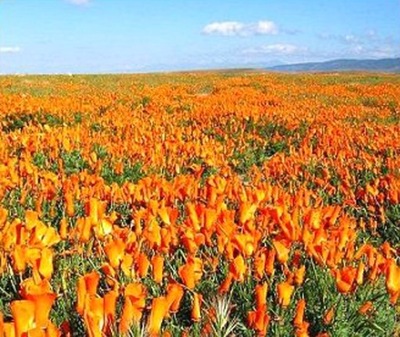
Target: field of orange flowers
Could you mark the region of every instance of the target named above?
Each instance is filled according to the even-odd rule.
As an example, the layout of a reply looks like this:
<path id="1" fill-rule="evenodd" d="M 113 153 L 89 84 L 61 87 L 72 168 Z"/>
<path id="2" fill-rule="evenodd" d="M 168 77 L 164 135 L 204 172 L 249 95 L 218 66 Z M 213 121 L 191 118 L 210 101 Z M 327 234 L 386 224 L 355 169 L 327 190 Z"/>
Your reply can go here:
<path id="1" fill-rule="evenodd" d="M 0 77 L 0 337 L 45 336 L 319 336 L 394 336 L 400 333 L 399 301 L 400 285 L 400 77 L 396 75 L 336 74 L 302 75 L 267 74 L 251 72 L 200 72 L 193 73 L 146 75 L 46 76 Z"/>

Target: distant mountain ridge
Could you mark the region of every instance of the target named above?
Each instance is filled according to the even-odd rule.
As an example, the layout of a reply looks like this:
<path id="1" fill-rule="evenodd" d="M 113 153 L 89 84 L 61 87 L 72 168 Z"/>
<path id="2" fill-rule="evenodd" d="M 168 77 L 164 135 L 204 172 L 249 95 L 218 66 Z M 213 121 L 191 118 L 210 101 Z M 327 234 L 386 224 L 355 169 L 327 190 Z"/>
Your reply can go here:
<path id="1" fill-rule="evenodd" d="M 400 58 L 387 58 L 383 59 L 339 59 L 322 62 L 315 62 L 280 65 L 265 68 L 268 70 L 288 72 L 313 72 L 336 71 L 365 71 L 400 72 Z"/>

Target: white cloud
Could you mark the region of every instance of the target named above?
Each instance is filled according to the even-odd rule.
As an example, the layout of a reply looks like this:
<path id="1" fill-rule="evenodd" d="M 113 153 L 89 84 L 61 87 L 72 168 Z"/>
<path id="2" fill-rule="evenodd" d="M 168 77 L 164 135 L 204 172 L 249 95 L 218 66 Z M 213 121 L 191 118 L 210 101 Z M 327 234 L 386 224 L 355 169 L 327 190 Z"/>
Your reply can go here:
<path id="1" fill-rule="evenodd" d="M 359 42 L 359 38 L 352 34 L 349 34 L 345 35 L 341 38 L 345 41 L 343 42 L 350 43 L 357 43 Z"/>
<path id="2" fill-rule="evenodd" d="M 366 32 L 361 34 L 351 34 L 353 33 L 345 34 L 330 34 L 322 33 L 317 35 L 320 39 L 327 40 L 335 41 L 345 45 L 356 45 L 356 44 L 360 45 L 369 44 L 375 42 L 382 43 L 389 38 L 382 37 L 377 34 L 374 30 L 370 30 Z"/>
<path id="3" fill-rule="evenodd" d="M 276 35 L 279 31 L 277 25 L 272 21 L 259 21 L 255 23 L 245 23 L 236 21 L 232 21 L 214 22 L 207 25 L 203 28 L 202 33 L 209 35 L 235 36 L 267 35 Z"/>
<path id="4" fill-rule="evenodd" d="M 365 52 L 365 48 L 361 45 L 360 44 L 357 44 L 353 45 L 353 46 L 349 48 L 350 53 L 357 55 L 360 55 L 364 53 Z"/>
<path id="5" fill-rule="evenodd" d="M 4 47 L 0 47 L 0 53 L 17 53 L 21 51 L 20 47 L 14 46 L 2 46 Z"/>
<path id="6" fill-rule="evenodd" d="M 227 21 L 225 22 L 216 22 L 206 25 L 203 29 L 203 33 L 210 35 L 214 34 L 217 35 L 232 36 L 236 35 L 240 35 L 243 30 L 244 26 L 242 23 L 234 21 Z"/>
<path id="7" fill-rule="evenodd" d="M 250 30 L 256 34 L 265 35 L 273 35 L 278 33 L 278 28 L 276 24 L 274 22 L 270 21 L 260 21 L 255 24 L 249 26 Z"/>
<path id="8" fill-rule="evenodd" d="M 281 44 L 276 44 L 266 45 L 254 48 L 244 50 L 242 54 L 249 55 L 272 55 L 279 56 L 296 55 L 303 54 L 307 52 L 307 48 L 298 46 L 291 44 L 279 43 Z"/>
<path id="9" fill-rule="evenodd" d="M 352 47 L 349 51 L 349 53 L 356 56 L 360 56 L 370 58 L 387 58 L 398 57 L 400 54 L 400 50 L 398 47 L 387 45 L 367 47 L 359 45 L 357 45 Z"/>
<path id="10" fill-rule="evenodd" d="M 89 4 L 91 0 L 65 0 L 68 2 L 74 5 L 82 6 L 87 5 Z"/>
<path id="11" fill-rule="evenodd" d="M 346 34 L 342 35 L 326 34 L 320 34 L 319 37 L 323 39 L 337 42 L 339 46 L 336 50 L 331 52 L 332 56 L 339 57 L 375 58 L 397 57 L 400 53 L 399 40 L 389 36 L 382 36 L 373 30 L 369 30 L 361 34 Z"/>
<path id="12" fill-rule="evenodd" d="M 359 44 L 353 44 L 355 45 L 346 46 L 341 48 L 333 49 L 323 49 L 309 50 L 306 56 L 307 56 L 316 61 L 332 59 L 341 58 L 373 59 L 380 58 L 391 58 L 400 56 L 400 49 L 397 45 L 367 46 Z"/>

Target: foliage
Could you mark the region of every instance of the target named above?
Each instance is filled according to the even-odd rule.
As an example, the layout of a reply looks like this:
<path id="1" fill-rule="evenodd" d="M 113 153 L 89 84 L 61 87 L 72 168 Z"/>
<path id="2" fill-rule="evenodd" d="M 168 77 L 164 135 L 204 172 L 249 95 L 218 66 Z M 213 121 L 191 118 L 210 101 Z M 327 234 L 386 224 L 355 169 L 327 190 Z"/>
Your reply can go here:
<path id="1" fill-rule="evenodd" d="M 237 71 L 174 74 L 14 77 L 0 77 L 0 330 L 7 336 L 254 336 L 399 336 L 400 269 L 398 253 L 400 245 L 400 128 L 398 75 L 320 74 L 273 74 Z"/>

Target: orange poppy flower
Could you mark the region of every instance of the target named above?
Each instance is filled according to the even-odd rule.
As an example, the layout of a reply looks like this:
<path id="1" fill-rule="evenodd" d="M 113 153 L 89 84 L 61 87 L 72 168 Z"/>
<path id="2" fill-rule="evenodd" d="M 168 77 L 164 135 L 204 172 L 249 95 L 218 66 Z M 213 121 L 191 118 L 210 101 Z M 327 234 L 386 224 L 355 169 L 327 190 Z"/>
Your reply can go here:
<path id="1" fill-rule="evenodd" d="M 15 328 L 15 337 L 24 337 L 29 330 L 35 328 L 35 303 L 30 300 L 18 300 L 11 302 L 10 307 L 12 315 L 14 320 Z"/>
<path id="2" fill-rule="evenodd" d="M 3 208 L 4 207 L 0 207 L 0 229 L 2 229 L 5 224 L 7 219 L 8 213 L 7 209 Z"/>
<path id="3" fill-rule="evenodd" d="M 40 275 L 46 279 L 50 279 L 53 273 L 53 253 L 51 249 L 46 247 L 44 248 L 43 248 L 41 252 L 41 256 L 39 264 L 39 271 Z"/>
<path id="4" fill-rule="evenodd" d="M 210 231 L 213 227 L 217 219 L 218 215 L 216 210 L 211 208 L 207 208 L 205 211 L 205 219 L 204 226 L 207 231 Z"/>
<path id="5" fill-rule="evenodd" d="M 278 261 L 283 264 L 287 262 L 289 258 L 290 248 L 291 247 L 288 247 L 286 243 L 284 243 L 281 241 L 277 240 L 273 240 L 273 245 L 276 251 Z"/>
<path id="6" fill-rule="evenodd" d="M 89 337 L 102 337 L 102 331 L 105 323 L 104 320 L 104 299 L 97 297 L 87 297 L 86 310 L 84 314 L 84 319 L 88 332 Z"/>
<path id="7" fill-rule="evenodd" d="M 169 310 L 174 313 L 175 312 L 179 310 L 181 300 L 182 300 L 184 293 L 182 286 L 177 283 L 172 283 L 167 286 L 167 294 L 166 296 Z"/>
<path id="8" fill-rule="evenodd" d="M 268 285 L 265 281 L 265 283 L 256 285 L 255 290 L 256 304 L 256 308 L 260 308 L 264 307 L 267 303 L 267 295 L 268 289 Z"/>
<path id="9" fill-rule="evenodd" d="M 179 268 L 178 271 L 180 277 L 185 285 L 190 289 L 194 289 L 195 286 L 202 276 L 202 260 L 198 258 L 189 257 L 187 263 Z"/>
<path id="10" fill-rule="evenodd" d="M 38 238 L 41 242 L 42 245 L 45 246 L 50 247 L 60 242 L 60 237 L 56 229 L 52 227 L 48 227 L 44 225 L 43 226 L 43 236 L 42 236 Z"/>
<path id="11" fill-rule="evenodd" d="M 36 327 L 34 328 L 29 330 L 25 335 L 25 336 L 30 337 L 46 337 L 45 329 L 44 331 L 42 328 Z"/>
<path id="12" fill-rule="evenodd" d="M 107 276 L 107 281 L 110 285 L 111 286 L 116 282 L 115 277 L 116 277 L 116 273 L 115 269 L 110 266 L 110 264 L 106 263 L 101 266 L 101 270 L 104 275 Z"/>
<path id="13" fill-rule="evenodd" d="M 306 302 L 304 299 L 300 299 L 297 304 L 296 309 L 295 317 L 293 322 L 294 326 L 298 328 L 302 327 L 302 326 L 304 322 L 304 316 L 306 304 Z"/>
<path id="14" fill-rule="evenodd" d="M 360 262 L 357 269 L 356 281 L 358 285 L 362 285 L 364 281 L 364 277 L 365 265 L 361 260 Z"/>
<path id="15" fill-rule="evenodd" d="M 158 214 L 163 222 L 167 225 L 171 225 L 171 221 L 169 215 L 169 211 L 166 207 L 162 207 L 158 209 Z"/>
<path id="16" fill-rule="evenodd" d="M 146 254 L 142 253 L 140 253 L 138 257 L 137 268 L 138 266 L 138 275 L 142 278 L 146 277 L 150 266 L 150 262 Z"/>
<path id="17" fill-rule="evenodd" d="M 386 241 L 382 244 L 381 249 L 385 257 L 389 259 L 393 257 L 392 256 L 395 252 L 395 250 L 390 246 L 389 242 Z"/>
<path id="18" fill-rule="evenodd" d="M 306 267 L 307 266 L 303 265 L 295 271 L 294 276 L 294 280 L 295 284 L 299 286 L 299 285 L 303 284 L 305 276 L 306 268 Z"/>
<path id="19" fill-rule="evenodd" d="M 89 203 L 89 217 L 91 221 L 91 225 L 95 226 L 98 224 L 99 218 L 99 200 L 95 198 L 90 198 Z"/>
<path id="20" fill-rule="evenodd" d="M 105 245 L 104 250 L 110 263 L 112 267 L 117 269 L 119 266 L 124 256 L 126 246 L 125 242 L 121 239 L 120 238 L 116 238 L 108 243 L 109 244 Z"/>
<path id="21" fill-rule="evenodd" d="M 67 192 L 69 193 L 66 193 L 64 197 L 65 197 L 66 212 L 69 217 L 73 217 L 75 215 L 74 198 L 73 194 L 71 192 Z"/>
<path id="22" fill-rule="evenodd" d="M 333 226 L 336 222 L 339 217 L 341 210 L 342 210 L 340 206 L 339 205 L 335 205 L 337 206 L 334 206 L 332 212 L 328 215 L 330 215 L 329 220 L 329 225 Z"/>
<path id="23" fill-rule="evenodd" d="M 100 275 L 96 272 L 94 271 L 90 273 L 84 275 L 83 278 L 84 279 L 87 292 L 90 295 L 94 295 L 97 293 L 97 289 L 100 278 Z"/>
<path id="24" fill-rule="evenodd" d="M 128 277 L 135 278 L 135 269 L 133 268 L 134 258 L 131 254 L 129 254 L 125 253 L 121 262 L 120 267 L 123 273 Z"/>
<path id="25" fill-rule="evenodd" d="M 192 228 L 196 231 L 200 231 L 200 221 L 199 217 L 197 213 L 197 209 L 195 204 L 189 202 L 188 204 L 187 202 L 186 209 L 187 209 L 188 217 L 190 220 Z"/>
<path id="26" fill-rule="evenodd" d="M 93 226 L 92 223 L 92 219 L 89 217 L 85 217 L 83 218 L 79 218 L 77 221 L 76 229 L 80 243 L 87 243 L 89 240 L 91 235 L 91 231 Z"/>
<path id="27" fill-rule="evenodd" d="M 116 304 L 118 296 L 118 292 L 114 290 L 108 292 L 108 293 L 104 295 L 104 315 L 106 323 L 105 322 L 105 327 L 104 331 L 107 335 L 111 333 L 112 327 L 116 320 Z"/>
<path id="28" fill-rule="evenodd" d="M 266 261 L 267 255 L 265 251 L 262 250 L 255 253 L 253 265 L 254 265 L 254 275 L 256 279 L 260 279 L 262 278 L 264 274 Z"/>
<path id="29" fill-rule="evenodd" d="M 138 323 L 142 316 L 143 311 L 145 307 L 146 292 L 146 288 L 142 284 L 138 283 L 131 283 L 126 286 L 124 293 L 125 299 L 120 322 L 120 332 L 124 334 L 129 331 L 130 327 L 133 323 Z"/>
<path id="30" fill-rule="evenodd" d="M 97 287 L 100 279 L 100 275 L 96 272 L 92 272 L 87 274 L 86 274 L 78 279 L 77 293 L 77 304 L 76 309 L 79 314 L 83 315 L 85 308 L 87 295 L 92 296 L 96 295 L 97 291 Z"/>
<path id="31" fill-rule="evenodd" d="M 254 252 L 255 249 L 254 240 L 253 236 L 247 233 L 245 234 L 236 234 L 234 237 L 234 241 L 237 246 L 237 249 L 243 254 L 247 256 L 251 256 Z"/>
<path id="32" fill-rule="evenodd" d="M 294 286 L 287 282 L 281 282 L 283 283 L 279 283 L 277 287 L 278 294 L 278 298 L 280 305 L 282 305 L 284 307 L 288 306 L 290 303 L 291 297 L 294 290 Z"/>
<path id="33" fill-rule="evenodd" d="M 77 312 L 82 316 L 85 308 L 87 291 L 85 281 L 83 277 L 82 277 L 78 279 L 77 292 L 77 301 L 76 308 Z"/>
<path id="34" fill-rule="evenodd" d="M 0 312 L 0 336 L 4 337 L 2 336 L 4 336 L 4 317 L 2 312 Z M 0 218 L 1 216 L 1 207 L 0 209 Z M 1 223 L 0 221 L 0 225 L 1 227 Z M 1 222 L 1 218 L 0 220 Z"/>
<path id="35" fill-rule="evenodd" d="M 257 209 L 257 204 L 253 204 L 252 202 L 244 202 L 240 205 L 239 210 L 239 220 L 241 224 L 244 224 L 245 223 L 253 217 L 254 217 L 254 214 Z"/>
<path id="36" fill-rule="evenodd" d="M 128 333 L 130 329 L 132 324 L 136 322 L 139 322 L 142 316 L 142 311 L 137 309 L 129 298 L 125 298 L 125 300 L 122 311 L 119 325 L 119 329 L 120 333 L 124 335 Z"/>
<path id="37" fill-rule="evenodd" d="M 331 324 L 332 321 L 334 317 L 335 311 L 334 307 L 331 308 L 325 313 L 323 318 L 324 324 L 328 325 Z"/>
<path id="38" fill-rule="evenodd" d="M 56 325 L 50 322 L 49 323 L 46 330 L 46 337 L 60 337 L 62 336 L 61 332 Z M 68 337 L 70 337 L 66 335 L 67 336 L 63 335 L 63 336 Z"/>
<path id="39" fill-rule="evenodd" d="M 150 219 L 147 225 L 144 230 L 143 236 L 145 237 L 148 242 L 148 243 L 152 248 L 155 246 L 160 246 L 162 241 L 161 232 L 161 228 L 156 219 L 152 218 L 153 219 Z"/>
<path id="40" fill-rule="evenodd" d="M 27 258 L 26 253 L 26 247 L 20 245 L 16 245 L 12 253 L 13 262 L 13 266 L 14 268 L 17 272 L 21 272 L 25 271 L 26 267 Z"/>
<path id="41" fill-rule="evenodd" d="M 265 265 L 265 271 L 267 275 L 272 276 L 274 272 L 274 266 L 276 254 L 276 250 L 274 248 L 273 250 L 269 250 L 268 253 Z"/>
<path id="42" fill-rule="evenodd" d="M 373 307 L 374 307 L 372 302 L 370 301 L 368 301 L 362 305 L 359 309 L 358 311 L 360 314 L 365 315 L 373 309 Z"/>
<path id="43" fill-rule="evenodd" d="M 26 299 L 27 296 L 41 294 L 48 293 L 52 293 L 50 281 L 46 279 L 42 279 L 38 282 L 35 281 L 33 277 L 32 278 L 28 278 L 24 280 L 20 283 L 20 293 L 22 297 Z"/>
<path id="44" fill-rule="evenodd" d="M 267 308 L 266 306 L 262 307 L 257 309 L 257 310 L 249 312 L 247 318 L 249 326 L 253 329 L 257 331 L 258 336 L 262 337 L 266 336 L 268 328 L 270 321 L 270 316 L 268 315 Z"/>
<path id="45" fill-rule="evenodd" d="M 68 236 L 68 221 L 66 217 L 63 217 L 60 222 L 60 225 L 59 230 L 60 236 L 62 240 L 66 240 Z"/>
<path id="46" fill-rule="evenodd" d="M 151 264 L 152 262 L 153 274 L 153 278 L 155 282 L 159 284 L 162 282 L 163 274 L 164 262 L 164 258 L 160 255 L 155 255 L 152 259 Z"/>
<path id="47" fill-rule="evenodd" d="M 240 253 L 231 263 L 229 269 L 230 273 L 232 273 L 234 279 L 238 281 L 238 282 L 242 282 L 244 281 L 244 277 L 247 270 L 247 267 L 244 259 L 242 255 Z"/>
<path id="48" fill-rule="evenodd" d="M 218 290 L 219 293 L 222 294 L 229 292 L 229 290 L 231 286 L 233 279 L 233 274 L 230 272 L 228 272 L 227 276 L 221 284 Z"/>
<path id="49" fill-rule="evenodd" d="M 192 308 L 191 315 L 192 320 L 196 322 L 201 320 L 201 309 L 202 295 L 199 295 L 201 294 L 195 292 L 193 295 L 193 304 Z"/>
<path id="50" fill-rule="evenodd" d="M 113 227 L 113 222 L 116 220 L 112 218 L 112 214 L 110 217 L 104 218 L 106 217 L 101 218 L 98 225 L 95 228 L 94 226 L 94 230 L 98 238 L 102 239 L 107 235 L 112 233 Z"/>
<path id="51" fill-rule="evenodd" d="M 392 303 L 396 303 L 400 293 L 400 268 L 393 259 L 389 259 L 387 264 L 388 264 L 387 268 L 386 277 L 386 286 L 389 294 L 390 294 Z"/>
<path id="52" fill-rule="evenodd" d="M 305 223 L 306 223 L 311 226 L 312 229 L 316 230 L 320 228 L 321 224 L 321 216 L 322 218 L 321 210 L 319 209 L 313 209 L 309 211 L 309 212 L 305 217 Z"/>
<path id="53" fill-rule="evenodd" d="M 308 329 L 309 327 L 309 323 L 307 322 L 303 322 L 302 324 L 297 327 L 296 326 L 295 332 L 295 336 L 298 337 L 309 337 Z"/>
<path id="54" fill-rule="evenodd" d="M 15 337 L 17 336 L 16 333 L 15 323 L 13 322 L 5 322 L 3 326 L 3 335 L 1 336 L 8 337 Z"/>
<path id="55" fill-rule="evenodd" d="M 349 266 L 350 267 L 346 267 L 341 270 L 337 270 L 335 274 L 336 278 L 336 282 L 338 290 L 342 293 L 347 293 L 351 291 L 357 274 L 357 269 Z"/>
<path id="56" fill-rule="evenodd" d="M 38 212 L 31 210 L 27 210 L 25 213 L 25 221 L 27 230 L 30 231 L 37 226 L 40 221 L 39 218 Z"/>
<path id="57" fill-rule="evenodd" d="M 29 300 L 33 301 L 35 305 L 35 322 L 37 327 L 44 328 L 48 327 L 49 321 L 49 315 L 52 307 L 56 298 L 57 297 L 55 293 L 43 293 L 45 294 L 29 295 L 26 298 Z"/>
<path id="58" fill-rule="evenodd" d="M 161 296 L 163 297 L 154 298 L 152 302 L 150 314 L 148 321 L 148 331 L 151 336 L 156 335 L 159 333 L 163 319 L 164 319 L 168 311 L 168 302 L 166 298 L 167 297 Z"/>

